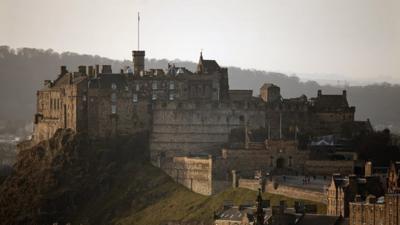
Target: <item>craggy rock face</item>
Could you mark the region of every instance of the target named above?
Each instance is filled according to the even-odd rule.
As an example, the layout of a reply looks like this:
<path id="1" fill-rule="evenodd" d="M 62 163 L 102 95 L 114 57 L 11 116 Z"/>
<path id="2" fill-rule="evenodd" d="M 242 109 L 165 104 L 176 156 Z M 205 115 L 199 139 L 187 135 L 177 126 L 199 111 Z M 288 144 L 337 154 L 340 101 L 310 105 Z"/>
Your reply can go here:
<path id="1" fill-rule="evenodd" d="M 13 174 L 7 178 L 0 187 L 0 224 L 51 224 L 55 222 L 71 222 L 73 215 L 77 214 L 83 204 L 93 198 L 107 192 L 112 185 L 115 174 L 129 162 L 138 162 L 139 164 L 148 158 L 147 149 L 146 134 L 139 134 L 133 138 L 127 138 L 121 137 L 108 140 L 89 141 L 85 134 L 76 134 L 71 130 L 58 130 L 50 140 L 41 142 L 35 146 L 25 149 L 20 149 L 14 168 Z"/>

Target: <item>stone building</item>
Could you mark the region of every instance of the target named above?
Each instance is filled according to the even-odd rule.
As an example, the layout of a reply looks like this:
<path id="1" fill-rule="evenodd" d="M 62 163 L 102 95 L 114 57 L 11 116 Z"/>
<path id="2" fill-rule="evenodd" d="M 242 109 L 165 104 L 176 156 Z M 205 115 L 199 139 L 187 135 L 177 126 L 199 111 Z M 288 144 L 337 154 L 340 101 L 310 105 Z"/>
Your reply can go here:
<path id="1" fill-rule="evenodd" d="M 368 195 L 372 195 L 380 197 L 384 195 L 384 188 L 379 177 L 375 176 L 363 177 L 356 177 L 355 175 L 351 175 L 346 177 L 335 173 L 332 177 L 331 183 L 327 189 L 326 197 L 327 195 L 327 215 L 334 215 L 346 217 L 349 217 L 349 203 L 353 201 L 357 195 L 359 199 L 363 201 L 367 198 Z"/>
<path id="2" fill-rule="evenodd" d="M 78 72 L 69 72 L 65 66 L 61 67 L 60 73 L 54 81 L 46 80 L 44 87 L 37 92 L 37 109 L 32 143 L 50 138 L 59 128 L 70 128 L 77 132 L 87 132 L 92 139 L 105 139 L 117 136 L 129 136 L 141 132 L 149 133 L 150 158 L 154 165 L 161 166 L 160 162 L 168 162 L 163 165 L 174 165 L 188 171 L 183 173 L 185 177 L 179 177 L 178 181 L 195 191 L 203 193 L 214 193 L 214 181 L 230 182 L 231 170 L 240 170 L 242 176 L 247 171 L 253 172 L 261 169 L 295 173 L 317 173 L 328 161 L 311 159 L 307 147 L 308 138 L 328 134 L 342 135 L 345 124 L 355 124 L 354 117 L 355 108 L 348 105 L 346 91 L 338 95 L 326 95 L 319 91 L 317 97 L 309 99 L 303 95 L 297 98 L 283 99 L 280 93 L 280 88 L 273 84 L 263 84 L 260 90 L 260 96 L 255 97 L 251 90 L 229 90 L 228 72 L 227 68 L 222 67 L 214 60 L 204 59 L 200 53 L 196 72 L 170 63 L 166 69 L 146 69 L 145 64 L 145 51 L 133 51 L 133 70 L 129 68 L 115 73 L 109 65 L 79 66 Z M 206 184 L 211 191 L 204 187 L 197 189 L 200 185 L 188 184 L 187 180 L 197 181 L 190 169 L 198 164 L 192 162 L 191 155 L 212 155 L 212 184 Z M 340 172 L 350 172 L 352 166 L 351 162 L 329 161 L 329 169 L 322 171 L 326 173 L 336 172 L 342 168 L 348 169 Z M 232 138 L 237 130 L 246 134 L 243 141 Z M 257 140 L 250 138 L 257 131 L 261 134 Z M 184 160 L 178 157 L 190 157 Z"/>
<path id="3" fill-rule="evenodd" d="M 377 199 L 373 196 L 368 196 L 367 201 L 362 201 L 358 195 L 354 201 L 350 203 L 350 214 L 349 218 L 352 225 L 396 225 L 400 224 L 400 193 L 396 192 L 387 194 Z"/>

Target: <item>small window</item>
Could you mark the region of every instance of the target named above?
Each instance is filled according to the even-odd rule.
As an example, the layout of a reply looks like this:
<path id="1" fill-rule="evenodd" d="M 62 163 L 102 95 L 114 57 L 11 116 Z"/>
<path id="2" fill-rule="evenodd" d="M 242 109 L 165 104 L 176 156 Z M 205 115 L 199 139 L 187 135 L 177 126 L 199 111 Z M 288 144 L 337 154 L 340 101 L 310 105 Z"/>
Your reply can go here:
<path id="1" fill-rule="evenodd" d="M 156 93 L 153 93 L 152 96 L 152 100 L 156 100 L 157 98 L 157 97 Z"/>
<path id="2" fill-rule="evenodd" d="M 112 114 L 116 114 L 116 109 L 117 111 L 116 105 L 111 105 L 111 112 Z"/>
<path id="3" fill-rule="evenodd" d="M 133 102 L 138 102 L 138 95 L 137 94 L 133 94 Z"/>
<path id="4" fill-rule="evenodd" d="M 87 99 L 86 95 L 83 95 L 82 98 L 83 101 L 86 101 Z"/>
<path id="5" fill-rule="evenodd" d="M 169 96 L 169 100 L 172 101 L 174 100 L 174 96 L 175 97 L 173 93 L 170 93 Z"/>
<path id="6" fill-rule="evenodd" d="M 135 90 L 138 91 L 140 90 L 140 88 L 139 84 L 136 84 L 135 86 Z"/>
<path id="7" fill-rule="evenodd" d="M 116 102 L 117 98 L 116 93 L 112 93 L 111 96 L 111 102 Z"/>
<path id="8" fill-rule="evenodd" d="M 113 84 L 112 82 L 111 87 L 114 91 L 117 87 L 118 86 L 114 83 Z"/>
<path id="9" fill-rule="evenodd" d="M 170 90 L 174 90 L 175 88 L 174 80 L 173 82 L 172 80 L 169 84 L 169 88 Z"/>
<path id="10" fill-rule="evenodd" d="M 127 86 L 125 86 L 125 91 L 129 91 L 129 87 Z"/>
<path id="11" fill-rule="evenodd" d="M 157 81 L 154 81 L 152 84 L 152 89 L 155 90 L 157 89 Z"/>

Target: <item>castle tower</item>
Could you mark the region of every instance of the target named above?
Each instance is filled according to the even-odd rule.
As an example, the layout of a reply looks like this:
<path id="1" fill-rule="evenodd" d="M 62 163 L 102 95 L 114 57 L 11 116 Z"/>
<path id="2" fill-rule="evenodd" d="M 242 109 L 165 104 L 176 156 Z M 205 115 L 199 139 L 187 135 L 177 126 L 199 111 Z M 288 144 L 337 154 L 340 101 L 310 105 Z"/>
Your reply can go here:
<path id="1" fill-rule="evenodd" d="M 133 71 L 135 75 L 140 75 L 143 70 L 144 72 L 145 66 L 145 51 L 142 51 L 138 50 L 136 51 L 132 51 L 133 60 L 134 70 L 135 71 Z"/>

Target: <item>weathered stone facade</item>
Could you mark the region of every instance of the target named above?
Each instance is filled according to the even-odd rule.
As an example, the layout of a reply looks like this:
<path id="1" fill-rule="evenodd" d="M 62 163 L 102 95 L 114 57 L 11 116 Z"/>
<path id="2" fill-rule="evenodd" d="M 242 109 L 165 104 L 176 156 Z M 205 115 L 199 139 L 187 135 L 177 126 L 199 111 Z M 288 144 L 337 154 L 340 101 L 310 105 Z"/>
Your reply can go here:
<path id="1" fill-rule="evenodd" d="M 64 65 L 55 81 L 45 81 L 45 87 L 37 92 L 37 112 L 35 116 L 33 143 L 50 138 L 59 128 L 70 128 L 77 132 L 87 132 L 92 139 L 132 135 L 138 132 L 149 132 L 150 157 L 153 164 L 159 166 L 161 162 L 174 162 L 176 167 L 180 165 L 184 175 L 180 182 L 194 190 L 203 193 L 212 193 L 231 180 L 231 170 L 238 170 L 242 174 L 256 170 L 277 170 L 301 173 L 307 172 L 317 174 L 326 163 L 325 161 L 310 161 L 310 151 L 299 147 L 299 138 L 328 134 L 341 134 L 344 124 L 353 123 L 355 108 L 348 105 L 346 91 L 339 95 L 323 95 L 320 90 L 317 97 L 309 99 L 304 95 L 297 98 L 282 99 L 278 85 L 264 84 L 260 90 L 260 96 L 254 97 L 251 90 L 229 90 L 228 73 L 227 68 L 220 67 L 216 61 L 203 59 L 202 53 L 196 71 L 192 72 L 184 68 L 169 64 L 167 69 L 146 69 L 144 63 L 145 51 L 132 51 L 134 66 L 114 74 L 110 65 L 80 66 L 78 72 L 69 72 Z M 196 167 L 190 159 L 182 160 L 178 157 L 190 156 L 193 154 L 211 154 L 213 158 L 211 170 L 213 182 L 209 188 L 190 185 L 185 180 L 190 179 L 194 176 L 190 168 Z M 351 162 L 329 162 L 329 168 L 322 173 L 341 172 L 351 172 Z M 245 130 L 245 141 L 238 141 L 231 137 L 234 130 Z M 256 130 L 264 131 L 259 141 L 253 141 L 247 136 Z"/>
<path id="2" fill-rule="evenodd" d="M 353 175 L 347 177 L 339 175 L 334 175 L 330 184 L 327 190 L 327 215 L 334 215 L 346 217 L 349 217 L 349 203 L 355 200 L 356 196 L 363 201 L 367 198 L 368 195 L 372 195 L 380 197 L 384 195 L 385 191 L 382 183 L 379 177 L 375 176 L 364 177 L 360 178 Z"/>

